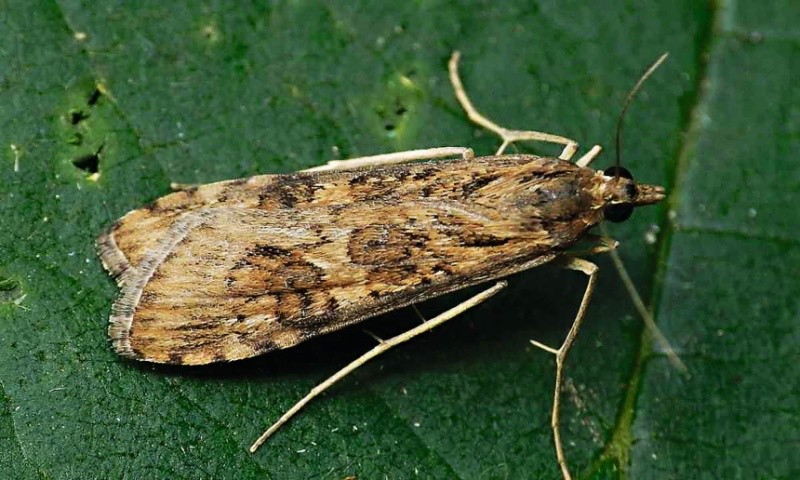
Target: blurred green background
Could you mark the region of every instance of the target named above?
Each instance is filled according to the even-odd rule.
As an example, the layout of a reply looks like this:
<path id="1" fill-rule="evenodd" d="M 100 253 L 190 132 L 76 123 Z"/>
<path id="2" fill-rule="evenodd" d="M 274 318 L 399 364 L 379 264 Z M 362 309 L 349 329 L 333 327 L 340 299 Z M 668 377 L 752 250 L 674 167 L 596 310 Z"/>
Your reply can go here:
<path id="1" fill-rule="evenodd" d="M 245 451 L 253 439 L 312 386 L 374 344 L 359 326 L 280 352 L 233 364 L 196 369 L 160 368 L 123 361 L 110 350 L 106 333 L 108 313 L 117 289 L 101 268 L 92 243 L 100 231 L 124 213 L 169 192 L 169 182 L 193 183 L 296 170 L 332 159 L 443 145 L 472 146 L 480 155 L 493 152 L 499 141 L 466 121 L 445 77 L 450 52 L 461 49 L 463 81 L 479 109 L 502 125 L 548 131 L 608 147 L 597 168 L 611 164 L 615 115 L 639 73 L 665 50 L 672 57 L 647 84 L 627 118 L 624 162 L 640 181 L 665 185 L 670 195 L 663 205 L 638 210 L 631 221 L 611 228 L 627 266 L 692 375 L 682 376 L 649 341 L 608 259 L 598 258 L 602 272 L 587 322 L 569 360 L 561 426 L 570 465 L 579 478 L 799 478 L 800 416 L 800 281 L 800 221 L 800 6 L 793 0 L 751 2 L 649 1 L 361 1 L 163 2 L 0 1 L 0 477 L 21 479 L 154 478 L 439 478 L 443 479 L 560 478 L 548 426 L 554 359 L 527 343 L 532 338 L 556 345 L 571 322 L 587 279 L 546 266 L 511 278 L 511 287 L 478 309 L 382 357 L 315 402 L 254 456 Z M 364 323 L 364 328 L 386 337 L 417 324 L 408 308 Z M 469 291 L 424 304 L 420 308 L 430 317 L 464 298 Z M 520 152 L 556 153 L 549 145 L 522 145 Z"/>

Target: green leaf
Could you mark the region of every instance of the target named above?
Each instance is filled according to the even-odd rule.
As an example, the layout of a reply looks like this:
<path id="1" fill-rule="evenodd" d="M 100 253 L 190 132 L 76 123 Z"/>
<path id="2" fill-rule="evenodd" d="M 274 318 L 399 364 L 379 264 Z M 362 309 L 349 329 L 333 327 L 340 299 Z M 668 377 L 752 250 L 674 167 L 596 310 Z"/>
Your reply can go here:
<path id="1" fill-rule="evenodd" d="M 503 126 L 541 130 L 611 147 L 617 111 L 638 75 L 665 50 L 670 61 L 649 80 L 626 120 L 624 162 L 640 181 L 665 185 L 670 193 L 666 204 L 637 211 L 631 221 L 612 228 L 624 260 L 690 372 L 689 378 L 672 368 L 658 347 L 652 345 L 608 259 L 597 258 L 602 272 L 588 318 L 568 362 L 561 426 L 570 467 L 581 478 L 790 478 L 800 476 L 797 461 L 800 310 L 798 235 L 800 99 L 800 10 L 789 0 L 738 3 L 578 1 L 440 2 L 189 2 L 83 3 L 6 1 L 0 3 L 0 430 L 0 477 L 7 478 L 438 478 L 560 478 L 548 425 L 555 360 L 529 344 L 531 337 L 555 346 L 570 326 L 587 279 L 548 266 L 510 278 L 511 287 L 481 307 L 378 359 L 308 406 L 254 456 L 245 450 L 260 432 L 314 385 L 373 345 L 364 328 L 386 338 L 417 324 L 416 315 L 405 309 L 285 351 L 237 363 L 196 369 L 155 367 L 121 360 L 109 347 L 105 328 L 116 288 L 97 260 L 93 241 L 102 229 L 126 212 L 169 192 L 169 182 L 196 183 L 298 169 L 338 158 L 444 145 L 473 147 L 480 155 L 494 152 L 499 140 L 469 123 L 453 97 L 445 66 L 453 49 L 461 50 L 463 80 L 478 109 Z M 465 298 L 463 291 L 420 306 L 429 317 Z M 520 151 L 555 153 L 551 145 L 520 145 Z M 608 150 L 598 169 L 614 161 Z"/>

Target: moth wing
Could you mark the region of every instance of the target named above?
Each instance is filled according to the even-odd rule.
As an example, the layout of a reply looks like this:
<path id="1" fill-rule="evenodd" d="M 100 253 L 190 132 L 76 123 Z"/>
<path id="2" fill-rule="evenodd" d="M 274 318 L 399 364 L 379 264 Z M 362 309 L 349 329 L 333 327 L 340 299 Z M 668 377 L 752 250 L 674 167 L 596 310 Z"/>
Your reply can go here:
<path id="1" fill-rule="evenodd" d="M 402 165 L 389 168 L 259 177 L 207 185 L 161 198 L 150 207 L 128 214 L 100 240 L 104 264 L 117 275 L 122 291 L 112 310 L 110 334 L 117 352 L 128 357 L 161 363 L 200 364 L 245 358 L 276 349 L 291 347 L 309 338 L 411 303 L 530 268 L 550 260 L 578 238 L 577 233 L 595 221 L 594 210 L 547 225 L 539 220 L 542 201 L 537 196 L 543 181 L 559 171 L 569 187 L 578 167 L 556 160 L 521 156 L 470 160 L 470 170 L 458 161 Z M 523 194 L 528 201 L 507 201 Z M 570 194 L 567 208 L 578 201 Z M 583 175 L 593 180 L 594 171 Z"/>
<path id="2" fill-rule="evenodd" d="M 98 251 L 104 267 L 123 284 L 125 279 L 124 273 L 130 269 L 135 268 L 146 254 L 150 250 L 163 238 L 177 218 L 191 211 L 206 208 L 210 206 L 247 208 L 257 201 L 259 195 L 252 193 L 262 190 L 274 182 L 276 175 L 262 175 L 244 179 L 224 181 L 190 188 L 178 191 L 160 198 L 149 205 L 130 212 L 121 218 L 97 238 Z"/>
<path id="3" fill-rule="evenodd" d="M 431 237 L 431 221 L 441 221 L 442 210 L 415 209 L 415 222 L 408 222 L 408 206 L 400 205 L 356 205 L 346 216 L 349 224 L 329 209 L 279 209 L 268 211 L 234 208 L 210 208 L 188 212 L 178 218 L 144 256 L 122 286 L 121 295 L 113 307 L 109 332 L 117 352 L 128 357 L 161 363 L 200 364 L 246 358 L 272 350 L 290 347 L 314 336 L 337 329 L 392 309 L 496 277 L 549 260 L 553 256 L 541 255 L 526 263 L 516 261 L 508 251 L 489 252 L 464 245 L 463 239 L 443 235 Z M 501 265 L 504 260 L 513 267 L 496 269 L 494 276 L 485 275 L 484 261 Z"/>

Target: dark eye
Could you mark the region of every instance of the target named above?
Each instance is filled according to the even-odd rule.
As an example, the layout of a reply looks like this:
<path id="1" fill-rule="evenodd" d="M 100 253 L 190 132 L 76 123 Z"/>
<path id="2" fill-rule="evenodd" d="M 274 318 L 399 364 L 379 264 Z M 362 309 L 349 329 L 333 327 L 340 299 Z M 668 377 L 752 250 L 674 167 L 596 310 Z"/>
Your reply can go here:
<path id="1" fill-rule="evenodd" d="M 628 179 L 633 179 L 632 173 L 623 167 L 619 166 L 612 166 L 605 169 L 603 173 L 607 176 L 617 176 Z"/>
<path id="2" fill-rule="evenodd" d="M 612 205 L 605 208 L 604 212 L 604 216 L 606 220 L 616 223 L 622 222 L 626 220 L 630 217 L 633 212 L 634 207 L 631 205 L 620 204 L 618 205 Z"/>
<path id="3" fill-rule="evenodd" d="M 621 205 L 611 205 L 604 210 L 604 216 L 606 220 L 617 223 L 625 221 L 632 215 L 634 207 L 631 205 Z M 616 176 L 627 179 L 632 180 L 633 178 L 632 174 L 626 168 L 619 166 L 613 166 L 604 170 L 604 175 L 609 176 Z M 631 182 L 626 189 L 627 196 L 631 199 L 635 198 L 637 191 L 636 185 Z"/>

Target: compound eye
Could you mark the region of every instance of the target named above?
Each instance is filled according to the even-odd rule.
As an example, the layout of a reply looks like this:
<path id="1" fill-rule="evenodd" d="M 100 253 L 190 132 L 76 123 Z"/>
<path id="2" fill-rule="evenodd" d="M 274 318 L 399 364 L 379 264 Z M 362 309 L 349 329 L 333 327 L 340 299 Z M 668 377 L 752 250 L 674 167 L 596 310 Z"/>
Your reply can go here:
<path id="1" fill-rule="evenodd" d="M 628 170 L 623 167 L 619 166 L 613 166 L 606 168 L 603 172 L 605 176 L 616 176 L 632 180 L 633 178 L 632 174 Z"/>
<path id="2" fill-rule="evenodd" d="M 634 207 L 628 204 L 609 205 L 604 211 L 604 216 L 606 220 L 616 223 L 622 222 L 626 220 L 632 215 Z M 626 168 L 619 166 L 610 166 L 603 171 L 604 175 L 612 177 L 618 177 L 633 180 L 632 174 Z M 631 200 L 636 196 L 636 188 L 635 184 L 631 182 L 628 186 L 626 193 Z"/>
<path id="3" fill-rule="evenodd" d="M 622 222 L 628 219 L 632 214 L 634 209 L 633 205 L 625 204 L 619 204 L 617 205 L 612 205 L 605 208 L 604 212 L 604 216 L 606 220 L 616 223 Z"/>

